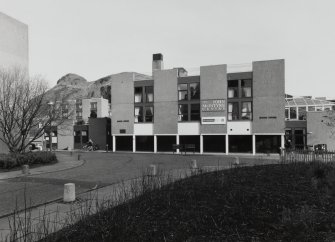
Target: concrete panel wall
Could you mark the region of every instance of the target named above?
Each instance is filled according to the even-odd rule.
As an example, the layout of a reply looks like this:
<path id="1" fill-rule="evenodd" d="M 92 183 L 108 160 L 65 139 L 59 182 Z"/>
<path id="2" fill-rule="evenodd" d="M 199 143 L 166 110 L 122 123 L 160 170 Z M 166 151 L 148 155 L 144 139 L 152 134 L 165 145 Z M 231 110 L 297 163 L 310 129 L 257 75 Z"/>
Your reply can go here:
<path id="1" fill-rule="evenodd" d="M 134 130 L 133 131 L 134 123 L 134 80 L 133 73 L 121 73 L 117 75 L 113 75 L 111 82 L 111 98 L 112 120 L 112 134 L 120 134 L 121 129 L 125 130 L 125 134 L 133 134 Z"/>
<path id="2" fill-rule="evenodd" d="M 0 67 L 4 67 L 19 66 L 23 68 L 28 69 L 28 61 L 29 63 L 28 56 L 28 26 L 25 24 L 0 12 L 0 36 L 1 34 L 0 43 Z"/>
<path id="3" fill-rule="evenodd" d="M 170 70 L 154 71 L 153 75 L 154 79 L 154 134 L 177 134 L 178 130 L 178 109 L 177 86 L 177 69 Z"/>
<path id="4" fill-rule="evenodd" d="M 57 133 L 58 149 L 63 149 L 68 147 L 69 148 L 74 149 L 74 129 L 73 122 L 72 120 L 68 120 L 66 121 L 57 127 Z"/>
<path id="5" fill-rule="evenodd" d="M 224 99 L 227 103 L 227 65 L 215 65 L 213 66 L 204 66 L 200 67 L 200 94 L 201 100 L 216 99 Z M 207 124 L 205 125 L 201 125 L 201 133 L 211 134 L 212 133 L 227 133 L 227 125 L 213 125 Z M 221 112 L 201 112 L 201 117 L 211 117 L 222 116 L 227 117 L 227 110 Z"/>
<path id="6" fill-rule="evenodd" d="M 263 61 L 253 62 L 253 133 L 284 133 L 285 125 L 285 75 L 284 60 L 272 60 L 268 61 Z"/>
<path id="7" fill-rule="evenodd" d="M 181 135 L 200 135 L 200 123 L 198 122 L 181 122 L 179 123 L 178 124 L 178 134 Z"/>
<path id="8" fill-rule="evenodd" d="M 335 150 L 335 132 L 334 134 L 335 129 L 326 123 L 330 121 L 329 120 L 326 116 L 330 116 L 325 112 L 307 112 L 307 145 L 326 144 L 327 144 L 328 151 L 329 150 Z"/>
<path id="9" fill-rule="evenodd" d="M 153 132 L 153 123 L 135 123 L 134 126 L 134 135 L 151 135 L 155 134 Z"/>

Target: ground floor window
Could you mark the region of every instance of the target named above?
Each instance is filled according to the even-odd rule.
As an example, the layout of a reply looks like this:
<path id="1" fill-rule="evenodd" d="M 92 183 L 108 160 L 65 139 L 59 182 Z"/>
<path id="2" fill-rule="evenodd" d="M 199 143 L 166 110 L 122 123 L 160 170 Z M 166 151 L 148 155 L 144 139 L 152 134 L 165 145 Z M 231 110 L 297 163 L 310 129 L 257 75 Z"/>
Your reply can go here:
<path id="1" fill-rule="evenodd" d="M 228 135 L 229 143 L 229 152 L 234 153 L 252 153 L 252 136 L 250 135 L 230 135 L 229 137 Z"/>
<path id="2" fill-rule="evenodd" d="M 226 136 L 224 135 L 203 135 L 203 151 L 206 152 L 212 152 L 225 153 L 226 151 L 225 146 L 226 148 Z"/>
<path id="3" fill-rule="evenodd" d="M 200 136 L 198 135 L 180 135 L 179 138 L 179 144 L 183 144 L 182 145 L 188 144 L 195 145 L 195 152 L 200 152 Z"/>
<path id="4" fill-rule="evenodd" d="M 133 149 L 133 137 L 131 136 L 116 136 L 115 139 L 116 143 L 115 145 L 116 151 L 132 151 Z"/>
<path id="5" fill-rule="evenodd" d="M 175 143 L 176 145 L 176 136 L 157 136 L 157 151 L 160 152 L 164 152 L 173 151 L 172 147 Z"/>
<path id="6" fill-rule="evenodd" d="M 136 151 L 149 151 L 153 152 L 154 150 L 154 136 L 136 136 Z"/>
<path id="7" fill-rule="evenodd" d="M 256 153 L 278 153 L 280 152 L 281 142 L 281 136 L 279 135 L 256 135 Z"/>

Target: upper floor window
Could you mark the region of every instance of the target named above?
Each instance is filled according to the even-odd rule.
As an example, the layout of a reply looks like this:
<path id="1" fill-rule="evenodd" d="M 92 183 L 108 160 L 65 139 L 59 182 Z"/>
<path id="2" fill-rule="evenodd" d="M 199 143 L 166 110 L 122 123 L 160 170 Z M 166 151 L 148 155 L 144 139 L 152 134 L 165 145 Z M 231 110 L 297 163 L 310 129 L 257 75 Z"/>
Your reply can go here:
<path id="1" fill-rule="evenodd" d="M 195 100 L 199 100 L 200 98 L 200 83 L 180 83 L 182 84 L 178 84 L 178 100 L 180 101 Z"/>
<path id="2" fill-rule="evenodd" d="M 252 82 L 249 78 L 248 80 L 241 80 L 241 85 L 242 97 L 252 97 Z"/>
<path id="3" fill-rule="evenodd" d="M 134 87 L 134 115 L 134 119 L 135 123 L 149 122 L 153 122 L 154 118 L 154 109 L 153 105 L 154 99 L 154 90 L 152 85 L 148 86 L 142 85 L 144 86 L 138 86 Z"/>
<path id="4" fill-rule="evenodd" d="M 252 97 L 252 80 L 250 79 L 244 79 L 240 80 L 229 80 L 228 83 L 228 98 L 247 98 Z"/>
<path id="5" fill-rule="evenodd" d="M 239 97 L 238 88 L 238 80 L 229 80 L 228 83 L 228 98 L 237 98 Z"/>
<path id="6" fill-rule="evenodd" d="M 179 83 L 178 86 L 178 101 L 179 99 L 178 108 L 178 121 L 199 121 L 200 119 L 200 82 L 190 82 L 186 83 Z"/>
<path id="7" fill-rule="evenodd" d="M 91 110 L 93 110 L 97 109 L 97 102 L 91 102 Z"/>

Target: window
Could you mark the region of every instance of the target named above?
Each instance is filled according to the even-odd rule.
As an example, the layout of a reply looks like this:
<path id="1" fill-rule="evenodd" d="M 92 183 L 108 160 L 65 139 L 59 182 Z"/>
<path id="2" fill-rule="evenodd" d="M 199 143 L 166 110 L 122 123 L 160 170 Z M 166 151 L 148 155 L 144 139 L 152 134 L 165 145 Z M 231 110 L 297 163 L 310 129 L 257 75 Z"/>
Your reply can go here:
<path id="1" fill-rule="evenodd" d="M 308 111 L 315 111 L 315 106 L 308 106 Z"/>
<path id="2" fill-rule="evenodd" d="M 135 87 L 134 98 L 135 98 L 134 102 L 137 103 L 142 103 L 143 101 L 142 94 L 143 96 L 143 88 L 141 87 Z"/>
<path id="3" fill-rule="evenodd" d="M 306 107 L 298 107 L 298 115 L 299 115 L 298 119 L 301 120 L 306 120 Z"/>
<path id="4" fill-rule="evenodd" d="M 228 98 L 238 98 L 239 94 L 238 96 L 238 80 L 229 80 L 228 83 Z"/>
<path id="5" fill-rule="evenodd" d="M 322 106 L 316 106 L 316 111 L 322 111 Z"/>
<path id="6" fill-rule="evenodd" d="M 143 107 L 135 107 L 135 123 L 143 122 Z"/>
<path id="7" fill-rule="evenodd" d="M 297 114 L 296 107 L 290 107 L 290 119 L 297 119 Z"/>
<path id="8" fill-rule="evenodd" d="M 188 104 L 180 104 L 178 110 L 178 121 L 188 121 Z"/>
<path id="9" fill-rule="evenodd" d="M 149 122 L 153 122 L 154 118 L 154 110 L 153 105 L 154 99 L 153 86 L 138 86 L 134 88 L 134 118 L 134 122 L 136 123 Z"/>
<path id="10" fill-rule="evenodd" d="M 200 120 L 200 104 L 191 104 L 191 121 L 195 121 Z"/>
<path id="11" fill-rule="evenodd" d="M 285 119 L 288 120 L 289 118 L 289 108 L 285 108 Z"/>
<path id="12" fill-rule="evenodd" d="M 252 103 L 250 102 L 242 102 L 241 119 L 244 120 L 251 120 L 252 118 Z"/>
<path id="13" fill-rule="evenodd" d="M 190 88 L 190 92 L 189 90 L 190 95 L 190 99 L 193 100 L 201 99 L 200 98 L 200 83 L 191 83 L 189 84 Z"/>
<path id="14" fill-rule="evenodd" d="M 250 80 L 241 80 L 241 87 L 242 93 L 242 97 L 252 97 L 252 87 L 251 89 L 252 81 Z"/>
<path id="15" fill-rule="evenodd" d="M 232 121 L 235 120 L 252 120 L 252 79 L 239 79 L 237 80 L 228 80 L 228 91 L 227 96 L 230 102 L 228 102 L 228 120 Z"/>
<path id="16" fill-rule="evenodd" d="M 238 104 L 240 103 L 236 102 L 229 102 L 228 105 L 228 120 L 238 120 L 239 118 L 239 111 Z"/>
<path id="17" fill-rule="evenodd" d="M 200 119 L 200 82 L 191 82 L 187 83 L 182 83 L 178 84 L 178 98 L 179 102 L 178 111 L 178 121 L 199 121 Z"/>
<path id="18" fill-rule="evenodd" d="M 97 102 L 91 102 L 91 111 L 93 109 L 97 109 Z"/>
<path id="19" fill-rule="evenodd" d="M 153 86 L 146 86 L 145 89 L 146 98 L 146 102 L 153 102 L 153 97 L 154 99 L 153 92 Z"/>
<path id="20" fill-rule="evenodd" d="M 188 85 L 186 84 L 179 84 L 178 87 L 178 100 L 188 100 Z"/>

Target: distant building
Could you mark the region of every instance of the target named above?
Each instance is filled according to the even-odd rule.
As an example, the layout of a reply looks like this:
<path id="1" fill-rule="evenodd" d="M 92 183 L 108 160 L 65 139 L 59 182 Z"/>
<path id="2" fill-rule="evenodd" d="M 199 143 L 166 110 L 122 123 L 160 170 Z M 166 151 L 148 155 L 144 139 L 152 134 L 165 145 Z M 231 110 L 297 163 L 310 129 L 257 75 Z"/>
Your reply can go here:
<path id="1" fill-rule="evenodd" d="M 9 67 L 17 66 L 28 70 L 29 66 L 28 36 L 28 26 L 25 24 L 19 21 L 0 12 L 0 67 L 4 67 L 8 68 Z"/>
<path id="2" fill-rule="evenodd" d="M 329 148 L 335 149 L 335 146 L 331 144 L 333 139 L 329 137 L 329 129 L 322 123 L 323 117 L 326 111 L 335 110 L 335 102 L 329 101 L 324 97 L 313 98 L 310 96 L 298 97 L 294 97 L 287 94 L 285 105 L 285 124 L 285 144 L 286 148 L 294 148 L 303 149 L 318 144 L 328 144 Z"/>

